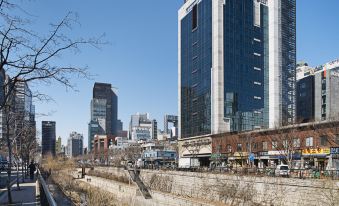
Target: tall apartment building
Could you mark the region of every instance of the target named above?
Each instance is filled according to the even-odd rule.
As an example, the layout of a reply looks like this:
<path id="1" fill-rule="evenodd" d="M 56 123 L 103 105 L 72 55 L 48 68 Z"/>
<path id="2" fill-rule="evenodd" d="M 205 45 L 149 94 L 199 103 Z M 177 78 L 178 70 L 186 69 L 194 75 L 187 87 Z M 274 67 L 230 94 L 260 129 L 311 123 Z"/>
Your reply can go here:
<path id="1" fill-rule="evenodd" d="M 112 89 L 112 85 L 105 83 L 95 83 L 93 89 L 93 97 L 91 101 L 91 118 L 90 122 L 88 126 L 88 148 L 90 152 L 93 146 L 94 136 L 97 135 L 118 135 L 118 125 L 119 123 L 117 118 L 118 112 L 118 98 L 116 94 Z"/>
<path id="2" fill-rule="evenodd" d="M 178 12 L 179 48 L 178 52 L 179 94 L 179 138 L 185 138 L 202 136 L 231 131 L 243 131 L 280 126 L 293 123 L 295 118 L 295 100 L 296 32 L 296 0 L 187 0 Z"/>
<path id="3" fill-rule="evenodd" d="M 76 132 L 72 132 L 69 137 L 67 143 L 67 156 L 72 157 L 76 157 L 82 155 L 83 155 L 83 135 Z"/>
<path id="4" fill-rule="evenodd" d="M 56 154 L 56 122 L 54 121 L 42 121 L 42 156 L 51 155 L 55 156 Z"/>

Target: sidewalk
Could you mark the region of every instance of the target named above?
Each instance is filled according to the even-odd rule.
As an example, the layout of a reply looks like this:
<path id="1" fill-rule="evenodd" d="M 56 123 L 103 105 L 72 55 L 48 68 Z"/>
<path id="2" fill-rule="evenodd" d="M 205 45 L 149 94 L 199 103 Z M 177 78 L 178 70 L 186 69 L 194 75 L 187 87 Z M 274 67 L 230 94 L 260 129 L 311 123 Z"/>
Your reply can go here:
<path id="1" fill-rule="evenodd" d="M 17 189 L 17 187 L 16 183 L 13 185 L 11 189 L 12 193 L 12 199 L 14 204 L 22 204 L 31 206 L 40 205 L 36 197 L 36 180 L 25 179 L 25 183 L 21 183 L 22 180 L 20 180 L 20 190 Z M 1 195 L 0 198 L 0 205 L 7 205 L 8 201 L 7 191 Z"/>

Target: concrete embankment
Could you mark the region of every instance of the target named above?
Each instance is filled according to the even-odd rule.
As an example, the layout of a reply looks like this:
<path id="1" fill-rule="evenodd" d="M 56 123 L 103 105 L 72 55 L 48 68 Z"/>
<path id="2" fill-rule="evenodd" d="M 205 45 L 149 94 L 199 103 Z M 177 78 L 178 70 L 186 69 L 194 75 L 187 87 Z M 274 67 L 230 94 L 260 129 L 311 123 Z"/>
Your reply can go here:
<path id="1" fill-rule="evenodd" d="M 219 202 L 220 204 L 235 205 L 243 204 L 248 205 L 252 205 L 256 204 L 263 205 L 312 205 L 316 206 L 329 205 L 339 205 L 339 182 L 330 180 L 281 178 L 241 176 L 225 174 L 197 173 L 191 172 L 168 171 L 146 170 L 140 170 L 140 177 L 147 187 L 154 193 L 170 195 L 176 198 L 198 199 L 210 202 Z M 128 177 L 128 172 L 120 168 L 113 168 L 101 167 L 94 170 L 96 170 L 120 176 Z"/>
<path id="2" fill-rule="evenodd" d="M 164 193 L 156 191 L 151 191 L 152 199 L 145 199 L 140 192 L 137 186 L 132 183 L 130 184 L 121 183 L 117 181 L 105 179 L 103 178 L 91 176 L 87 176 L 86 179 L 83 179 L 82 180 L 93 186 L 114 194 L 115 198 L 113 199 L 117 200 L 116 205 L 123 206 L 127 205 L 140 206 L 211 206 L 216 204 L 211 204 L 196 200 L 187 198 L 179 197 L 175 195 L 169 194 Z M 91 179 L 88 183 L 87 179 Z"/>

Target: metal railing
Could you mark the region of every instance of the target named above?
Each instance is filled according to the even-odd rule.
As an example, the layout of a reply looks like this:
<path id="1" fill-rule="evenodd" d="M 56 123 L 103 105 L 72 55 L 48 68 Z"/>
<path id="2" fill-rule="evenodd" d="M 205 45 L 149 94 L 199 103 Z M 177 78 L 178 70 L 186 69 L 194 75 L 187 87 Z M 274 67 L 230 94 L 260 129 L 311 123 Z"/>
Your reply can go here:
<path id="1" fill-rule="evenodd" d="M 37 171 L 38 183 L 39 181 L 40 198 L 41 205 L 52 206 L 57 206 L 57 205 L 52 195 L 49 190 L 47 185 L 39 169 Z"/>

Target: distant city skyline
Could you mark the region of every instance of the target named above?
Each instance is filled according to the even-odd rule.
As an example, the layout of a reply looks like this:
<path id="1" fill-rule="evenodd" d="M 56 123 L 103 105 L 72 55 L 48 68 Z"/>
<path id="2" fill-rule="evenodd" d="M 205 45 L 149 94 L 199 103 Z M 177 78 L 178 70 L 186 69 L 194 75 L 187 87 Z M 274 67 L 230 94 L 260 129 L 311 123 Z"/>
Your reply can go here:
<path id="1" fill-rule="evenodd" d="M 38 17 L 34 23 L 38 32 L 45 32 L 49 31 L 48 23 L 59 21 L 69 11 L 74 11 L 78 13 L 81 26 L 75 28 L 71 36 L 99 36 L 105 32 L 105 40 L 111 42 L 100 50 L 92 48 L 83 48 L 80 54 L 59 59 L 62 64 L 87 65 L 94 76 L 92 80 L 75 80 L 78 92 L 68 91 L 58 85 L 48 88 L 41 88 L 36 85 L 32 85 L 32 90 L 49 94 L 54 98 L 55 102 L 46 103 L 34 102 L 36 106 L 36 113 L 51 114 L 50 116 L 37 117 L 37 125 L 41 125 L 42 120 L 57 121 L 56 135 L 61 136 L 65 145 L 68 135 L 74 130 L 84 135 L 85 148 L 87 144 L 87 128 L 90 116 L 89 103 L 91 99 L 91 88 L 95 81 L 106 82 L 118 88 L 119 104 L 118 116 L 122 121 L 126 131 L 131 115 L 137 112 L 143 113 L 147 112 L 158 121 L 159 129 L 162 129 L 164 114 L 177 114 L 177 11 L 184 1 L 135 1 L 134 3 L 117 1 L 102 1 L 99 5 L 88 2 L 81 2 L 74 0 L 69 1 L 63 0 L 57 2 L 49 0 L 23 2 L 23 7 Z M 304 60 L 312 66 L 320 65 L 339 57 L 336 49 L 339 45 L 339 40 L 335 37 L 339 29 L 333 26 L 339 17 L 335 10 L 339 5 L 339 1 L 331 0 L 319 5 L 319 1 L 308 0 L 306 1 L 297 1 L 297 61 Z M 314 10 L 325 11 L 320 15 L 314 15 Z M 90 13 L 101 15 L 86 15 Z M 131 15 L 126 15 L 127 10 Z"/>

